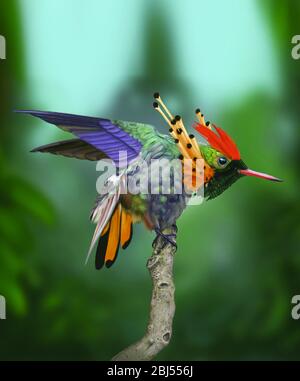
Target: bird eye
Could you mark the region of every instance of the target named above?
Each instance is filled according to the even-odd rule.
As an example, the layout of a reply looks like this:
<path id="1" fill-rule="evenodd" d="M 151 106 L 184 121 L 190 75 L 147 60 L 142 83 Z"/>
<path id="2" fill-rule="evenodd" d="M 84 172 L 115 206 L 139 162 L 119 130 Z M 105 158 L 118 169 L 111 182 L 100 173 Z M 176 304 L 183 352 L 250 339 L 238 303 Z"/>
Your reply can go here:
<path id="1" fill-rule="evenodd" d="M 219 165 L 222 167 L 224 167 L 228 162 L 227 158 L 222 156 L 217 158 L 219 159 L 217 160 Z"/>

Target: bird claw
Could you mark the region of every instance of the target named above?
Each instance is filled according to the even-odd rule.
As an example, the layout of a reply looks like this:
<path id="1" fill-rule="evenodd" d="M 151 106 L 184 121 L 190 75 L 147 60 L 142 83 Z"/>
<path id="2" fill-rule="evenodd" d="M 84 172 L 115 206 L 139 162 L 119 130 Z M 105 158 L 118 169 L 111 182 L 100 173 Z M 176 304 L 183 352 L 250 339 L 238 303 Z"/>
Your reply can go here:
<path id="1" fill-rule="evenodd" d="M 155 229 L 155 231 L 157 235 L 154 241 L 152 246 L 158 251 L 163 249 L 167 244 L 171 244 L 177 251 L 176 236 L 177 236 L 176 233 L 164 234 L 161 230 L 157 229 Z M 175 231 L 177 232 L 177 227 Z"/>

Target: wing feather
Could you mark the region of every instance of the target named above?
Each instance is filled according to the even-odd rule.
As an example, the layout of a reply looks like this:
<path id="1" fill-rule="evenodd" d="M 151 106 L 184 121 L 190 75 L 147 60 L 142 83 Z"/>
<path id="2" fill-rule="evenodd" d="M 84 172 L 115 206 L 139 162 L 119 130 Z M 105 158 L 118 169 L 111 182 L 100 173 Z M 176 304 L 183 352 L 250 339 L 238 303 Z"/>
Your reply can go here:
<path id="1" fill-rule="evenodd" d="M 109 157 L 103 152 L 97 149 L 93 146 L 79 139 L 73 139 L 69 140 L 66 140 L 45 145 L 35 148 L 31 152 L 53 153 L 53 154 L 85 160 L 96 161 Z"/>
<path id="2" fill-rule="evenodd" d="M 128 162 L 132 161 L 139 155 L 142 148 L 142 143 L 138 140 L 108 119 L 67 114 L 62 113 L 27 110 L 17 110 L 18 113 L 28 114 L 37 117 L 66 131 L 74 134 L 80 139 L 93 146 L 97 149 L 103 152 L 115 162 L 119 166 L 121 165 L 119 155 L 120 151 L 126 152 Z"/>

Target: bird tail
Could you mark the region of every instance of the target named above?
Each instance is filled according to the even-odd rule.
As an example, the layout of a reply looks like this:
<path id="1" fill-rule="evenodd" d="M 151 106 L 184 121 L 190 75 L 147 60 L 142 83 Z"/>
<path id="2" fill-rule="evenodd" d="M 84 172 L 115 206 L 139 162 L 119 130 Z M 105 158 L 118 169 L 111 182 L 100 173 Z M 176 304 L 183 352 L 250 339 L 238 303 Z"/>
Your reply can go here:
<path id="1" fill-rule="evenodd" d="M 110 219 L 104 228 L 100 236 L 96 252 L 96 256 L 95 263 L 96 269 L 101 269 L 105 263 L 107 268 L 111 267 L 115 261 L 117 257 L 120 245 L 124 249 L 128 246 L 131 240 L 132 236 L 132 225 L 133 223 L 131 214 L 124 209 L 120 203 L 118 203 Z"/>
<path id="2" fill-rule="evenodd" d="M 111 176 L 107 181 L 107 193 L 98 196 L 95 207 L 93 209 L 90 217 L 93 222 L 97 224 L 89 249 L 86 262 L 87 262 L 95 245 L 98 242 L 96 253 L 96 262 L 95 260 L 96 269 L 101 269 L 104 264 L 109 268 L 116 260 L 120 244 L 124 250 L 129 244 L 132 237 L 132 229 L 133 219 L 131 214 L 121 205 L 120 196 L 123 192 L 126 184 L 126 178 L 123 172 L 120 176 Z"/>

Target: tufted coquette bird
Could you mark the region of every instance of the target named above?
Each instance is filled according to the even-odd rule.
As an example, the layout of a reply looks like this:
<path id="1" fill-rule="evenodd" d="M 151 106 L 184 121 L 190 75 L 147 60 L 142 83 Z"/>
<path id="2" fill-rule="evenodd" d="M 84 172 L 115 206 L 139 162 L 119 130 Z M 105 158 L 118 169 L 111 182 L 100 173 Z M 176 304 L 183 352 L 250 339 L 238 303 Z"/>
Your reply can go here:
<path id="1" fill-rule="evenodd" d="M 277 182 L 281 180 L 272 176 L 249 169 L 241 158 L 239 151 L 234 141 L 224 130 L 206 121 L 199 108 L 195 112 L 197 119 L 193 127 L 202 136 L 202 142 L 197 142 L 195 136 L 188 133 L 180 116 L 173 116 L 158 93 L 154 93 L 154 109 L 159 112 L 169 127 L 169 135 L 160 134 L 153 126 L 143 123 L 122 121 L 52 112 L 21 110 L 16 112 L 32 115 L 75 135 L 75 139 L 61 141 L 35 148 L 31 152 L 45 152 L 63 156 L 94 161 L 111 159 L 118 171 L 107 178 L 105 190 L 98 195 L 90 217 L 96 227 L 87 258 L 88 259 L 97 242 L 95 261 L 96 268 L 109 267 L 115 262 L 120 246 L 124 249 L 128 246 L 132 238 L 133 223 L 143 221 L 147 228 L 155 231 L 156 239 L 161 236 L 164 242 L 176 245 L 174 238 L 176 234 L 176 222 L 193 196 L 201 191 L 205 200 L 209 200 L 219 196 L 237 180 L 248 175 Z M 170 162 L 175 159 L 181 163 L 169 172 L 171 188 L 168 192 L 162 187 L 160 175 L 144 177 L 149 168 L 145 169 L 145 162 L 150 168 L 154 161 L 163 159 Z M 151 185 L 151 191 L 131 191 L 125 185 L 138 176 Z M 126 153 L 126 164 L 120 158 L 120 152 Z M 182 187 L 177 191 L 178 181 Z M 190 163 L 185 168 L 185 162 Z M 198 166 L 199 161 L 203 164 Z"/>

